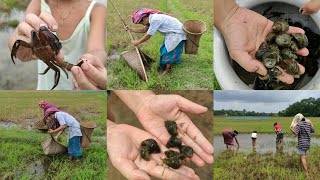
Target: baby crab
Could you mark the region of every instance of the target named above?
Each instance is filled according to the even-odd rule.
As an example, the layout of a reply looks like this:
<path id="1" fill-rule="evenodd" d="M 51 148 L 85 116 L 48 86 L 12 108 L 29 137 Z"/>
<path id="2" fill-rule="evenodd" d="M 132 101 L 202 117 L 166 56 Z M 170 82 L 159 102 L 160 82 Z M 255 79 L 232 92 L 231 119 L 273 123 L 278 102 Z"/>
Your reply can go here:
<path id="1" fill-rule="evenodd" d="M 173 136 L 177 136 L 178 134 L 177 129 L 177 125 L 175 121 L 171 121 L 167 120 L 169 121 L 165 121 L 165 126 L 168 132 Z"/>
<path id="2" fill-rule="evenodd" d="M 141 157 L 145 160 L 149 161 L 150 159 L 150 154 L 153 153 L 159 153 L 161 152 L 160 148 L 157 143 L 154 139 L 148 139 L 146 140 L 145 140 L 141 142 L 140 153 Z"/>
<path id="3" fill-rule="evenodd" d="M 174 169 L 176 169 L 180 168 L 180 167 L 183 163 L 186 157 L 184 154 L 174 151 L 170 150 L 168 151 L 166 151 L 165 154 L 167 158 L 164 159 L 163 162 L 170 167 Z"/>

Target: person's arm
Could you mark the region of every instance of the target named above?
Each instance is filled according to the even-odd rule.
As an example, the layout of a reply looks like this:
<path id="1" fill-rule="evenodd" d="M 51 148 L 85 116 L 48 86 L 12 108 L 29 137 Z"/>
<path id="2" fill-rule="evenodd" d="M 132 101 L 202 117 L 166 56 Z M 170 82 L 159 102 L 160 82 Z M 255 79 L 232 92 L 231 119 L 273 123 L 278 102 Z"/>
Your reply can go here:
<path id="1" fill-rule="evenodd" d="M 150 40 L 151 35 L 145 34 L 141 39 L 133 41 L 133 45 L 137 46 L 138 45 L 148 40 L 149 38 Z"/>
<path id="2" fill-rule="evenodd" d="M 235 12 L 239 6 L 236 4 L 235 0 L 214 0 L 214 25 L 221 31 L 224 21 L 228 20 Z"/>
<path id="3" fill-rule="evenodd" d="M 236 137 L 235 136 L 235 140 L 238 146 L 239 149 L 240 145 Z"/>
<path id="4" fill-rule="evenodd" d="M 132 32 L 139 33 L 146 33 L 147 32 L 149 27 L 147 26 L 146 26 L 142 28 L 134 28 L 127 26 L 126 27 L 127 29 Z"/>
<path id="5" fill-rule="evenodd" d="M 106 8 L 102 5 L 97 3 L 92 11 L 90 18 L 91 20 L 90 25 L 90 29 L 89 38 L 87 44 L 87 50 L 85 55 L 84 53 L 80 59 L 84 61 L 81 67 L 76 66 L 72 67 L 71 71 L 75 80 L 74 85 L 74 90 L 102 90 L 106 89 L 107 78 L 107 74 L 105 66 L 106 64 L 106 58 L 107 56 L 105 48 L 106 40 L 106 18 L 105 16 L 106 12 Z"/>
<path id="6" fill-rule="evenodd" d="M 91 13 L 90 18 L 90 29 L 89 38 L 87 44 L 87 53 L 91 54 L 99 58 L 99 59 L 105 66 L 106 62 L 106 56 L 107 58 L 106 49 L 106 10 L 105 6 L 102 5 L 98 3 L 96 3 Z"/>
<path id="7" fill-rule="evenodd" d="M 311 125 L 311 133 L 314 133 L 315 131 L 315 130 L 312 124 Z"/>
<path id="8" fill-rule="evenodd" d="M 52 134 L 57 132 L 62 131 L 66 128 L 66 125 L 61 125 L 60 127 L 54 130 L 50 129 L 48 131 L 49 134 Z M 61 134 L 61 133 L 60 132 L 60 134 Z"/>
<path id="9" fill-rule="evenodd" d="M 64 132 L 65 129 L 62 129 L 64 130 L 59 131 L 55 137 L 56 141 L 58 139 L 60 135 Z"/>
<path id="10" fill-rule="evenodd" d="M 139 91 L 123 90 L 116 90 L 112 92 L 114 93 L 130 108 L 135 114 L 137 113 L 144 102 L 144 99 L 151 95 L 155 95 L 152 91 L 148 90 Z"/>

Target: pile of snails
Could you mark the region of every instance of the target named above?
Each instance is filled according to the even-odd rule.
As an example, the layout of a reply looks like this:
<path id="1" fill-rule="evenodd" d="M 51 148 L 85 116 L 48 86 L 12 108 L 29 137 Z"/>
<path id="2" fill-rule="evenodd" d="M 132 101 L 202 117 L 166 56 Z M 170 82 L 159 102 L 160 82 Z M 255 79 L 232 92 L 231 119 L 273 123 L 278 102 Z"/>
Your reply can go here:
<path id="1" fill-rule="evenodd" d="M 171 135 L 171 136 L 169 140 L 166 145 L 167 148 L 178 148 L 179 150 L 180 151 L 169 150 L 164 152 L 166 157 L 163 161 L 166 165 L 172 168 L 177 169 L 182 165 L 187 157 L 191 158 L 193 154 L 193 150 L 192 148 L 188 146 L 182 145 L 182 140 L 177 137 L 178 133 L 177 129 L 177 125 L 175 121 L 171 121 L 167 120 L 169 121 L 165 121 L 165 126 L 167 130 Z M 147 139 L 147 140 L 141 142 L 140 153 L 141 157 L 145 160 L 149 161 L 150 159 L 150 154 L 153 153 L 159 153 L 161 152 L 160 148 L 155 140 L 151 139 Z"/>
<path id="2" fill-rule="evenodd" d="M 299 63 L 295 60 L 299 57 L 295 53 L 298 49 L 303 48 L 308 46 L 308 39 L 306 35 L 300 33 L 286 34 L 289 29 L 289 23 L 283 20 L 279 20 L 273 23 L 272 32 L 269 33 L 266 38 L 266 41 L 261 44 L 258 50 L 255 55 L 256 58 L 261 61 L 268 70 L 268 74 L 265 76 L 258 76 L 262 80 L 269 80 L 273 79 L 282 74 L 278 67 L 282 68 L 286 72 L 292 75 L 296 78 L 299 78 L 301 73 L 298 64 Z"/>

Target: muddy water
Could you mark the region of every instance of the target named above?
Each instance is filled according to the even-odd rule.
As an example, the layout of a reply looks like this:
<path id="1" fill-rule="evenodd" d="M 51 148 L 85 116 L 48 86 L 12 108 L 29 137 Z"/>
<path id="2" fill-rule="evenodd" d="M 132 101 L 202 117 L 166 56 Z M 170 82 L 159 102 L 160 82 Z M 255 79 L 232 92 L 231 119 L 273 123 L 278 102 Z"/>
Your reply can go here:
<path id="1" fill-rule="evenodd" d="M 260 14 L 273 21 L 280 19 L 288 20 L 289 24 L 294 26 L 301 27 L 306 31 L 306 35 L 308 36 L 308 39 L 313 39 L 313 33 L 319 34 L 320 33 L 315 23 L 310 16 L 303 16 L 299 14 L 299 8 L 289 4 L 283 3 L 270 2 L 256 6 L 252 10 Z M 306 73 L 299 78 L 294 80 L 296 81 L 291 85 L 286 85 L 282 83 L 279 84 L 276 89 L 299 89 L 306 85 L 314 76 L 317 71 L 319 67 L 318 66 L 319 58 L 316 54 L 318 53 L 312 53 L 308 56 L 307 61 L 301 60 L 301 62 L 306 68 Z M 262 85 L 265 83 L 258 79 L 255 73 L 250 73 L 246 71 L 236 63 L 235 64 L 233 60 L 233 67 L 236 73 L 242 81 L 250 87 L 256 89 L 270 89 L 269 87 Z M 311 42 L 308 47 L 309 50 L 314 48 L 317 49 L 319 48 L 319 44 L 313 45 Z M 313 32 L 307 33 L 310 29 Z M 312 50 L 309 52 L 313 52 Z"/>
<path id="2" fill-rule="evenodd" d="M 258 134 L 258 137 L 256 141 L 256 152 L 261 153 L 273 152 L 274 154 L 276 151 L 276 135 L 274 134 Z M 252 145 L 251 134 L 240 134 L 237 136 L 238 142 L 239 140 L 240 147 L 238 152 L 252 152 L 253 150 Z M 294 138 L 292 134 L 288 134 L 284 134 L 284 141 L 283 139 L 284 147 L 284 152 L 288 152 L 295 151 L 296 149 L 297 138 Z M 222 151 L 226 149 L 222 136 L 214 136 L 214 141 L 215 155 L 219 154 Z M 312 138 L 311 141 L 311 146 L 314 145 L 320 145 L 320 138 Z M 235 144 L 235 148 L 237 148 L 236 142 Z"/>
<path id="3" fill-rule="evenodd" d="M 0 28 L 0 64 L 1 62 L 0 71 L 0 89 L 35 89 L 36 87 L 37 80 L 36 61 L 26 62 L 28 63 L 23 63 L 16 59 L 16 66 L 12 63 L 10 55 L 11 53 L 8 47 L 8 40 L 10 36 L 14 31 L 14 28 L 8 27 L 9 26 L 4 26 Z M 19 21 L 23 18 L 24 12 L 20 10 L 12 9 L 10 13 L 0 12 L 0 24 L 9 20 L 19 20 Z"/>

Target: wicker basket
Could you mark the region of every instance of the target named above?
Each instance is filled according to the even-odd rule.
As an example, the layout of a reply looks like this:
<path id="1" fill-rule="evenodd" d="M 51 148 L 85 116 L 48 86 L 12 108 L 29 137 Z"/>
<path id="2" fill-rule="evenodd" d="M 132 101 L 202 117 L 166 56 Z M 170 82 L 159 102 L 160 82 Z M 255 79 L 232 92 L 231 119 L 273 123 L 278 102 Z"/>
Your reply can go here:
<path id="1" fill-rule="evenodd" d="M 89 148 L 90 142 L 91 144 L 91 138 L 94 128 L 98 127 L 97 126 L 94 122 L 80 122 L 81 132 L 82 132 L 81 145 L 82 148 Z"/>
<path id="2" fill-rule="evenodd" d="M 185 46 L 185 54 L 197 54 L 201 36 L 206 30 L 206 25 L 203 21 L 197 20 L 189 20 L 184 23 L 183 28 L 186 33 L 187 39 Z"/>
<path id="3" fill-rule="evenodd" d="M 136 47 L 135 48 L 129 51 L 124 51 L 126 52 L 121 53 L 122 58 L 129 64 L 129 66 L 135 70 L 141 79 L 147 82 L 148 82 L 148 78 L 145 70 L 145 66 L 147 66 L 148 69 L 150 66 L 148 62 L 152 61 L 152 59 L 141 51 Z"/>
<path id="4" fill-rule="evenodd" d="M 36 129 L 44 131 L 49 129 L 48 128 L 46 124 L 45 124 L 43 120 L 40 120 L 36 123 L 35 128 Z"/>
<path id="5" fill-rule="evenodd" d="M 62 144 L 56 140 L 52 137 L 49 138 L 41 144 L 41 145 L 43 149 L 43 153 L 46 155 L 53 155 L 62 154 L 66 152 L 67 152 L 67 147 Z"/>

